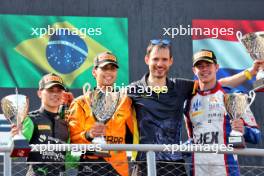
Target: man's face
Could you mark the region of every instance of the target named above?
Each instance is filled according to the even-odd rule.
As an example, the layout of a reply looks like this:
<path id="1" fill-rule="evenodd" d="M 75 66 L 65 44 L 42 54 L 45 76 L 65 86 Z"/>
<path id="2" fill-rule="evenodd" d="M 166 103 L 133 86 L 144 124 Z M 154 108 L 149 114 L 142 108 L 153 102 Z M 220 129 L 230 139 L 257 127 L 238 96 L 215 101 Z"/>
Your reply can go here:
<path id="1" fill-rule="evenodd" d="M 38 95 L 41 100 L 43 105 L 48 109 L 52 109 L 57 108 L 62 104 L 62 94 L 64 90 L 59 86 L 53 86 L 53 87 L 46 89 L 40 90 L 38 91 Z"/>
<path id="2" fill-rule="evenodd" d="M 219 68 L 219 65 L 217 64 L 211 63 L 204 61 L 200 61 L 193 67 L 193 71 L 194 73 L 202 83 L 215 83 L 216 79 L 216 74 Z"/>
<path id="3" fill-rule="evenodd" d="M 145 59 L 146 64 L 149 66 L 149 70 L 151 75 L 152 76 L 159 79 L 166 77 L 168 73 L 169 69 L 173 62 L 173 60 L 174 59 L 170 58 L 170 53 L 168 48 L 159 48 L 155 46 L 150 53 L 149 56 L 146 56 Z"/>
<path id="4" fill-rule="evenodd" d="M 93 75 L 95 78 L 97 82 L 97 86 L 101 87 L 108 86 L 112 86 L 114 83 L 116 79 L 117 75 L 117 67 L 112 64 L 108 64 L 103 67 L 98 67 L 93 69 Z"/>

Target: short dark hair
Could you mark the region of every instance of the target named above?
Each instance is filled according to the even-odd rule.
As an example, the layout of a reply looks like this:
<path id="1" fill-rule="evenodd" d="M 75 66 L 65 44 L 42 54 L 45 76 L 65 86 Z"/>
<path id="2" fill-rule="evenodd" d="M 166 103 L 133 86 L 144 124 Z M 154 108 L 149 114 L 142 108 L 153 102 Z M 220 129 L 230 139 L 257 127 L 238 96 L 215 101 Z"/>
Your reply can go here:
<path id="1" fill-rule="evenodd" d="M 172 48 L 170 42 L 169 43 L 165 43 L 161 42 L 164 40 L 160 39 L 154 39 L 156 40 L 151 40 L 148 46 L 146 51 L 146 55 L 149 56 L 154 47 L 157 47 L 159 49 L 169 49 L 169 54 L 171 59 L 172 55 Z M 161 41 L 159 42 L 153 43 L 152 41 Z"/>

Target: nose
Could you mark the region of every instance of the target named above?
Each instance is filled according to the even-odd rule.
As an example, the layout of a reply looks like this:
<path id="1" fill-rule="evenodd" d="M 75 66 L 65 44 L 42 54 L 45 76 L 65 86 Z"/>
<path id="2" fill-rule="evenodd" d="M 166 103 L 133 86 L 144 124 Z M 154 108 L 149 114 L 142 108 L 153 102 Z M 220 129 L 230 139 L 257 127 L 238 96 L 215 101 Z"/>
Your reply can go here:
<path id="1" fill-rule="evenodd" d="M 157 65 L 158 66 L 162 66 L 163 65 L 163 61 L 162 60 L 158 60 Z"/>

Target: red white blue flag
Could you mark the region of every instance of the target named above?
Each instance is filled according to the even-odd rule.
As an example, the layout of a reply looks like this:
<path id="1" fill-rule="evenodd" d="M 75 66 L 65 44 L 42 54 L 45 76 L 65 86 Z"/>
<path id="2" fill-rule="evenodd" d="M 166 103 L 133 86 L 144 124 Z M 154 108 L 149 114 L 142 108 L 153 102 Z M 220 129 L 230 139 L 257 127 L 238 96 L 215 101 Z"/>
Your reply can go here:
<path id="1" fill-rule="evenodd" d="M 264 21 L 260 20 L 206 20 L 196 19 L 192 21 L 192 28 L 193 50 L 194 53 L 202 49 L 208 49 L 214 51 L 218 62 L 220 66 L 220 70 L 218 71 L 217 78 L 225 77 L 231 75 L 238 73 L 252 66 L 253 62 L 250 56 L 245 47 L 241 44 L 237 38 L 237 32 L 241 32 L 243 35 L 251 32 L 264 31 Z M 252 88 L 252 85 L 255 78 L 251 81 L 248 81 L 244 84 L 237 88 L 246 91 Z"/>

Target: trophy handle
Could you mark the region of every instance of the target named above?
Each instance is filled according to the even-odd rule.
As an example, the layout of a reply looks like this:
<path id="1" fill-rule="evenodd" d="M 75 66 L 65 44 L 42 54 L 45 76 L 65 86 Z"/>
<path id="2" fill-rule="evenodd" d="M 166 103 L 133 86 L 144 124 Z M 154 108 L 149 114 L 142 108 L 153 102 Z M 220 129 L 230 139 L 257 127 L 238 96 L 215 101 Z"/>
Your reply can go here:
<path id="1" fill-rule="evenodd" d="M 254 101 L 255 99 L 256 94 L 254 90 L 250 90 L 249 93 L 248 98 L 250 101 L 246 109 L 247 110 L 251 105 Z"/>
<path id="2" fill-rule="evenodd" d="M 84 84 L 82 88 L 83 88 L 83 95 L 87 95 L 85 94 L 89 93 L 90 89 L 91 91 L 91 86 L 88 82 Z"/>
<path id="3" fill-rule="evenodd" d="M 237 31 L 236 34 L 236 36 L 240 44 L 242 44 L 244 47 L 243 41 L 242 43 L 242 38 L 243 36 L 241 31 Z"/>

